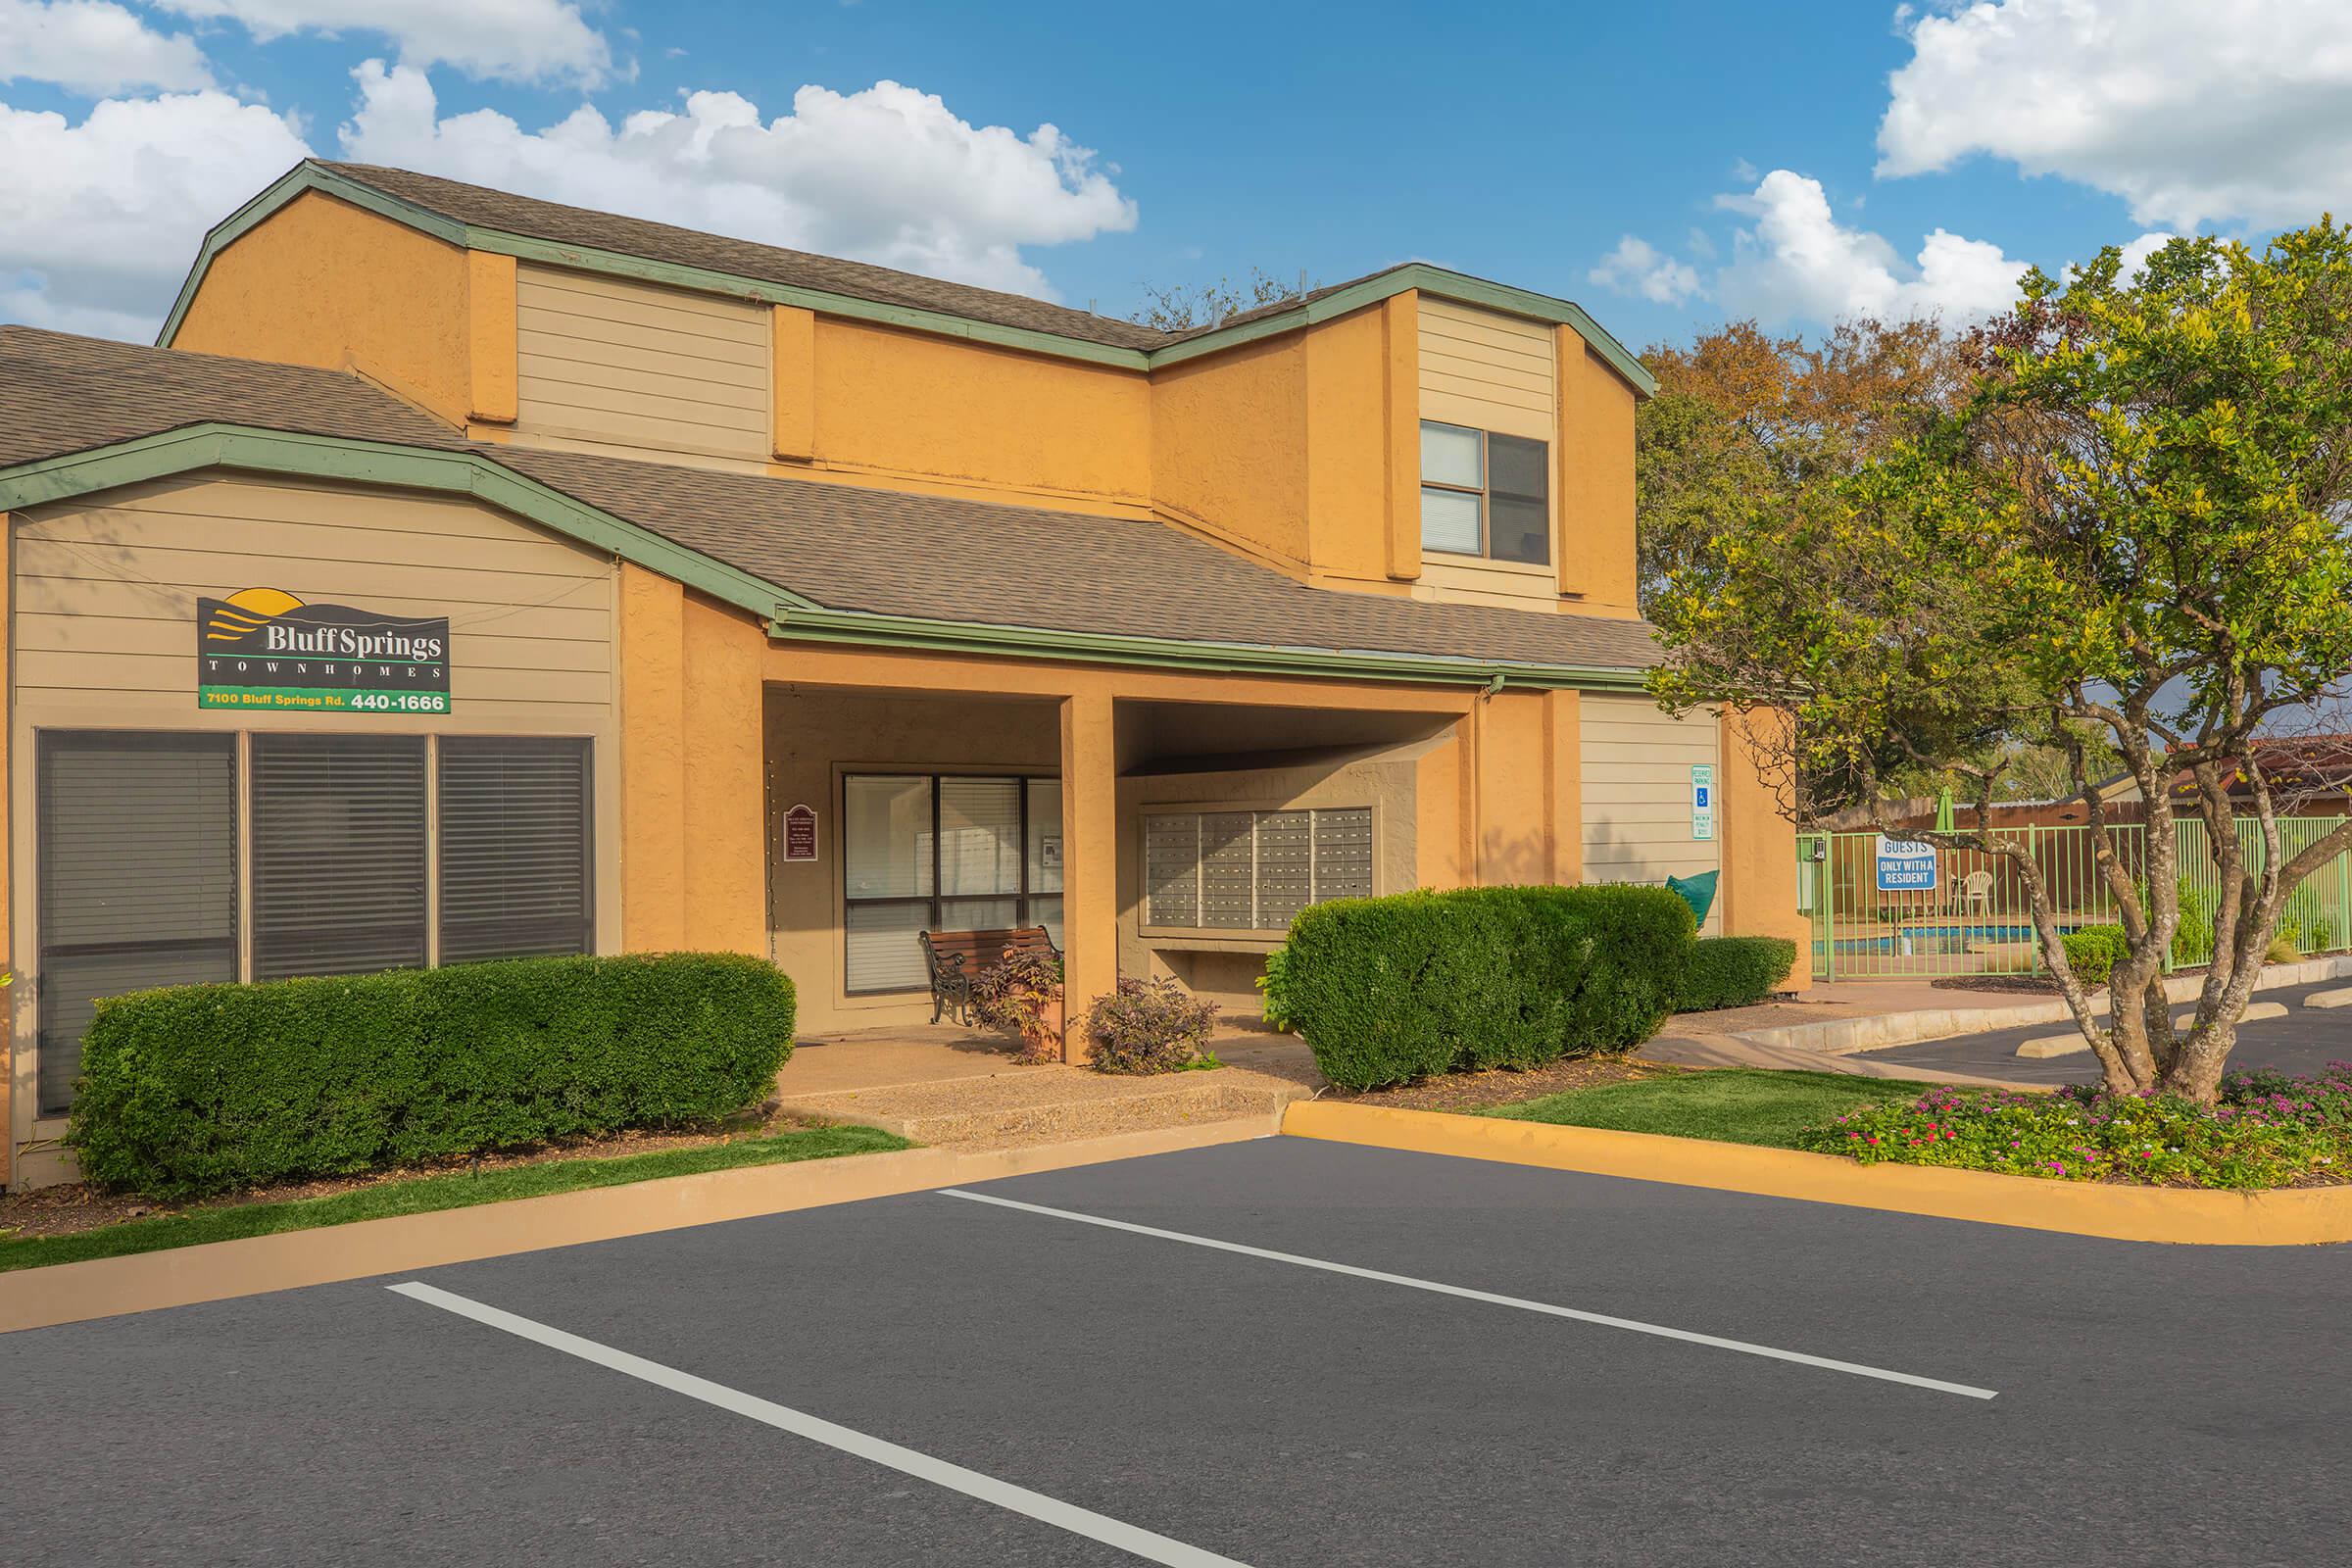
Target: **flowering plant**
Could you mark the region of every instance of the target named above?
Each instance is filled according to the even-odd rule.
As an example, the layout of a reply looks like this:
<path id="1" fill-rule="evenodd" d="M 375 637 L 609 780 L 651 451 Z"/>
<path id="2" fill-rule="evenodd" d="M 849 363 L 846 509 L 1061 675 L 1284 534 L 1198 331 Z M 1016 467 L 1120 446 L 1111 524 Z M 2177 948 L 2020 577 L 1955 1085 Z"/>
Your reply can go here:
<path id="1" fill-rule="evenodd" d="M 2225 1188 L 2262 1188 L 2333 1182 L 2352 1177 L 2352 1063 L 2338 1061 L 2313 1077 L 2242 1072 L 2224 1079 L 2218 1103 L 2210 1108 L 2162 1094 L 2119 1095 L 2094 1086 L 2072 1086 L 2053 1094 L 1937 1089 L 1916 1100 L 1864 1107 L 1798 1135 L 1801 1147 L 1871 1162 L 1937 1165 L 2063 1180 Z"/>

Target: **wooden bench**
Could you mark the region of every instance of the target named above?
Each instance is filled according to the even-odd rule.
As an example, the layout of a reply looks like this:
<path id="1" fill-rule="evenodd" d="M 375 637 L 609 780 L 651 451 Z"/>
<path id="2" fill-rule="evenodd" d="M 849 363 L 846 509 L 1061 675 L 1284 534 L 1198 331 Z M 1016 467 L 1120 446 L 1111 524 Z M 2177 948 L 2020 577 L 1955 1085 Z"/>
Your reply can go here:
<path id="1" fill-rule="evenodd" d="M 1055 957 L 1060 956 L 1045 927 L 956 931 L 925 931 L 919 932 L 935 1005 L 932 1023 L 937 1024 L 943 1015 L 967 1026 L 973 1023 L 971 1012 L 973 983 L 980 971 L 1017 954 Z"/>

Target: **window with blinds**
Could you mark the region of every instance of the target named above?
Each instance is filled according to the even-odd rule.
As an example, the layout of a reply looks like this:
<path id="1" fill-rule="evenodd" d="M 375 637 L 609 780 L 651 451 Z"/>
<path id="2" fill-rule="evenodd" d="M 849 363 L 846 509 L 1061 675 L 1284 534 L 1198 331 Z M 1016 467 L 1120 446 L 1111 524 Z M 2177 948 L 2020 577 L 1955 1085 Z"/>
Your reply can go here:
<path id="1" fill-rule="evenodd" d="M 43 733 L 37 747 L 38 1103 L 43 1114 L 68 1109 L 95 999 L 158 986 L 237 979 L 236 739 L 225 734 Z"/>
<path id="2" fill-rule="evenodd" d="M 439 959 L 444 963 L 594 951 L 590 746 L 585 740 L 448 737 L 438 743 Z"/>
<path id="3" fill-rule="evenodd" d="M 1158 928 L 1220 931 L 1279 931 L 1307 906 L 1342 898 L 1370 897 L 1373 890 L 1372 813 L 1369 808 L 1261 811 L 1154 812 L 1145 815 L 1146 925 Z"/>
<path id="4" fill-rule="evenodd" d="M 353 973 L 424 965 L 428 958 L 426 749 L 423 737 L 256 734 L 251 742 L 252 979 Z"/>
<path id="5" fill-rule="evenodd" d="M 985 930 L 1043 924 L 1058 947 L 1061 940 L 1062 840 L 1060 787 L 1056 779 L 954 775 L 846 775 L 842 813 L 845 912 L 845 986 L 852 995 L 921 989 L 928 981 L 917 934 L 926 930 Z"/>

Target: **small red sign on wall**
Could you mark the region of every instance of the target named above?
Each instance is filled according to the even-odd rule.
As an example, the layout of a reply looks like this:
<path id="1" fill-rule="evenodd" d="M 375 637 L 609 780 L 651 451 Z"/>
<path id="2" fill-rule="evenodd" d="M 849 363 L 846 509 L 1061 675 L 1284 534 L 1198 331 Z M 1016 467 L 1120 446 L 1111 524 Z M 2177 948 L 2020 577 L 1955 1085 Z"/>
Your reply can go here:
<path id="1" fill-rule="evenodd" d="M 818 858 L 817 813 L 811 807 L 802 804 L 790 808 L 784 816 L 784 842 L 783 858 L 787 861 L 815 861 Z"/>

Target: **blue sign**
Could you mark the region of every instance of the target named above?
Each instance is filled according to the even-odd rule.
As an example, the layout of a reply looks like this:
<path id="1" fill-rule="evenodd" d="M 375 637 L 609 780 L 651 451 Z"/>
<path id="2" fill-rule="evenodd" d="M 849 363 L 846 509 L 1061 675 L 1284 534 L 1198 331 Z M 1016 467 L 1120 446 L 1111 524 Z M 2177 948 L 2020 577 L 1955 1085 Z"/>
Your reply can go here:
<path id="1" fill-rule="evenodd" d="M 1938 886 L 1938 857 L 1936 849 L 1930 843 L 1886 838 L 1882 835 L 1877 842 L 1877 889 L 1881 892 L 1932 892 Z"/>

